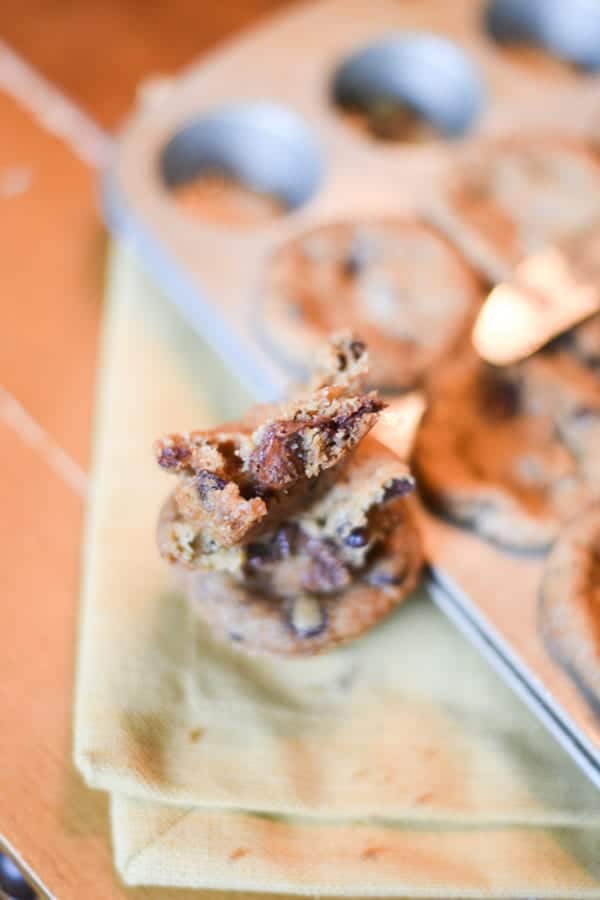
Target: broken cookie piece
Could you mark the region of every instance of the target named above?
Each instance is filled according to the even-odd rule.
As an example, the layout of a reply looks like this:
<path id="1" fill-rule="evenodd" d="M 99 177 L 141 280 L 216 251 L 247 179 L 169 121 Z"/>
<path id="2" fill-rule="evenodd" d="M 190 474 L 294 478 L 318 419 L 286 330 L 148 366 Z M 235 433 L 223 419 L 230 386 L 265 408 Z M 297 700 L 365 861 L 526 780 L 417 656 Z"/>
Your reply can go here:
<path id="1" fill-rule="evenodd" d="M 157 536 L 161 553 L 182 571 L 192 605 L 217 634 L 250 651 L 290 654 L 314 653 L 357 636 L 397 605 L 416 586 L 422 562 L 421 544 L 407 497 L 415 484 L 404 462 L 368 435 L 384 405 L 375 394 L 363 391 L 368 359 L 364 345 L 350 335 L 340 335 L 329 345 L 308 389 L 278 407 L 255 407 L 243 422 L 213 431 L 171 436 L 156 443 L 158 465 L 177 476 L 177 485 L 161 511 Z"/>
<path id="2" fill-rule="evenodd" d="M 256 407 L 250 411 L 245 421 L 216 430 L 192 432 L 184 435 L 170 435 L 156 442 L 155 451 L 159 466 L 178 477 L 173 499 L 179 516 L 172 528 L 172 541 L 161 526 L 161 549 L 168 559 L 191 565 L 197 562 L 204 566 L 201 557 L 252 539 L 306 502 L 307 492 L 314 496 L 327 487 L 327 470 L 341 462 L 374 425 L 378 414 L 385 405 L 374 393 L 365 392 L 363 384 L 366 370 L 366 350 L 361 343 L 342 333 L 329 347 L 316 373 L 311 389 L 276 407 Z M 181 522 L 194 531 L 194 537 L 180 553 Z"/>

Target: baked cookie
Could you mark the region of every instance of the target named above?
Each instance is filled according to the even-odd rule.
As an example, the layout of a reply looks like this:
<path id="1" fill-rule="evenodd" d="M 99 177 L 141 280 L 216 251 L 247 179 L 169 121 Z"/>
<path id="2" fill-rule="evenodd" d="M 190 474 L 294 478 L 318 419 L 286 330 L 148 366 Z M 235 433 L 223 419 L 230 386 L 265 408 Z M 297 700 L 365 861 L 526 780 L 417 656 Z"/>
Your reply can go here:
<path id="1" fill-rule="evenodd" d="M 177 475 L 177 486 L 161 510 L 158 529 L 159 550 L 182 574 L 193 608 L 224 638 L 247 650 L 286 654 L 312 654 L 353 638 L 382 618 L 415 587 L 422 564 L 421 542 L 406 495 L 415 488 L 406 464 L 367 434 L 384 404 L 372 393 L 364 393 L 367 355 L 364 344 L 348 335 L 339 337 L 329 347 L 309 389 L 279 407 L 255 407 L 245 422 L 215 431 L 170 436 L 156 443 L 158 465 Z"/>
<path id="2" fill-rule="evenodd" d="M 427 225 L 414 220 L 389 220 L 360 223 L 341 223 L 321 226 L 282 245 L 270 259 L 262 291 L 264 305 L 261 318 L 274 351 L 298 367 L 303 366 L 330 333 L 348 327 L 360 334 L 369 346 L 371 357 L 369 384 L 384 390 L 404 390 L 412 387 L 468 333 L 482 297 L 481 286 L 478 279 L 446 238 Z"/>
<path id="3" fill-rule="evenodd" d="M 470 528 L 507 549 L 542 551 L 551 544 L 563 523 L 574 515 L 600 488 L 599 452 L 600 448 L 600 381 L 570 353 L 558 349 L 539 354 L 515 366 L 494 368 L 471 356 L 447 366 L 431 386 L 430 402 L 415 440 L 414 463 L 420 487 L 432 506 L 453 521 Z"/>
<path id="4" fill-rule="evenodd" d="M 511 266 L 526 255 L 594 223 L 600 215 L 600 166 L 595 155 L 583 142 L 573 138 L 540 137 L 512 138 L 484 144 L 472 153 L 453 179 L 449 192 L 450 206 L 457 215 L 484 238 L 487 244 Z"/>
<path id="5" fill-rule="evenodd" d="M 600 505 L 590 508 L 571 522 L 560 535 L 547 560 L 540 589 L 539 624 L 541 635 L 552 656 L 571 673 L 582 688 L 591 695 L 600 709 Z"/>

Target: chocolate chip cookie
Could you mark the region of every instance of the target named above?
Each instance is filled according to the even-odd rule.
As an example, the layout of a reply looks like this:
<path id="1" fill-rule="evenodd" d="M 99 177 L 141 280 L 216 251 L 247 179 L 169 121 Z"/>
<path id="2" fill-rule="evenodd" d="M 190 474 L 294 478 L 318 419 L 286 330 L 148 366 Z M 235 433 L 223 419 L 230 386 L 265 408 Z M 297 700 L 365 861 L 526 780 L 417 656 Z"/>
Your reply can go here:
<path id="1" fill-rule="evenodd" d="M 312 654 L 356 637 L 395 607 L 416 586 L 422 562 L 421 543 L 407 496 L 415 486 L 406 464 L 368 434 L 384 404 L 363 386 L 367 372 L 366 345 L 349 335 L 341 335 L 330 344 L 309 388 L 280 407 L 255 407 L 244 422 L 213 431 L 169 436 L 156 443 L 158 465 L 177 476 L 177 485 L 161 511 L 157 539 L 162 555 L 182 572 L 191 604 L 218 634 L 245 650 L 287 654 Z"/>
<path id="2" fill-rule="evenodd" d="M 268 263 L 261 321 L 273 351 L 290 364 L 302 367 L 329 333 L 348 327 L 361 334 L 369 346 L 371 355 L 370 384 L 383 390 L 404 390 L 412 387 L 468 333 L 482 297 L 480 282 L 447 239 L 426 224 L 413 220 L 389 220 L 360 223 L 341 223 L 322 226 L 289 241 L 277 250 Z"/>
<path id="3" fill-rule="evenodd" d="M 539 551 L 548 548 L 562 525 L 600 490 L 600 380 L 573 355 L 557 349 L 539 354 L 514 366 L 495 369 L 472 356 L 447 366 L 431 386 L 430 401 L 415 442 L 414 461 L 419 483 L 430 504 L 450 519 L 509 549 Z"/>
<path id="4" fill-rule="evenodd" d="M 509 264 L 513 264 L 528 254 L 592 224 L 600 215 L 600 168 L 596 156 L 577 138 L 540 137 L 512 138 L 481 145 L 469 158 L 454 178 L 449 193 L 451 207 L 469 226 L 480 233 L 491 248 Z"/>
<path id="5" fill-rule="evenodd" d="M 573 520 L 561 534 L 548 557 L 540 590 L 539 625 L 543 639 L 553 657 L 569 671 L 586 693 L 590 694 L 600 709 L 600 506 L 593 506 Z"/>

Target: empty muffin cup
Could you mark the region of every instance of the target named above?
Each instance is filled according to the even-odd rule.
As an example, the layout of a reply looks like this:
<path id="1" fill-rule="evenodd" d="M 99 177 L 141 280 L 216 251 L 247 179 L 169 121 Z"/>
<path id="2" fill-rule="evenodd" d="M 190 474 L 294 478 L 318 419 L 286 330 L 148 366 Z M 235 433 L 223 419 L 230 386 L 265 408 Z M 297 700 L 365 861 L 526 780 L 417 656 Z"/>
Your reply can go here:
<path id="1" fill-rule="evenodd" d="M 322 163 L 319 148 L 309 129 L 295 113 L 283 107 L 268 102 L 254 102 L 221 108 L 187 124 L 168 142 L 160 157 L 159 164 L 162 180 L 183 212 L 198 221 L 212 225 L 237 228 L 264 224 L 301 206 L 311 198 L 317 189 L 322 176 Z"/>
<path id="2" fill-rule="evenodd" d="M 490 36 L 499 43 L 512 47 L 522 45 L 539 48 L 557 59 L 571 64 L 583 70 L 594 71 L 600 69 L 600 5 L 593 0 L 498 0 L 491 0 L 485 9 L 484 26 Z"/>
<path id="3" fill-rule="evenodd" d="M 474 64 L 458 46 L 448 39 L 430 33 L 407 33 L 388 37 L 356 52 L 344 61 L 334 73 L 331 98 L 338 107 L 362 117 L 369 132 L 376 137 L 391 140 L 407 140 L 424 137 L 441 136 L 449 138 L 465 135 L 473 126 L 481 110 L 483 98 L 482 80 Z"/>

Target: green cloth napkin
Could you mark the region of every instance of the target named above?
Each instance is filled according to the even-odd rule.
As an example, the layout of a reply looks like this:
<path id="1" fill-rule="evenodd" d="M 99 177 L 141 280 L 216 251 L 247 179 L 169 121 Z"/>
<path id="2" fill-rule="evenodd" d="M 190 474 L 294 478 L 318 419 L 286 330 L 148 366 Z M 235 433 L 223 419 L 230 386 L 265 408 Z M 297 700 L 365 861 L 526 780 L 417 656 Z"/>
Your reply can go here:
<path id="1" fill-rule="evenodd" d="M 172 571 L 157 555 L 154 534 L 157 511 L 172 482 L 153 462 L 152 442 L 160 433 L 207 426 L 240 413 L 250 398 L 141 272 L 123 248 L 116 248 L 111 265 L 103 361 L 99 388 L 94 475 L 84 555 L 83 603 L 75 717 L 75 761 L 89 785 L 111 792 L 116 865 L 127 882 L 250 891 L 363 896 L 600 896 L 600 797 L 567 757 L 421 591 L 386 621 L 355 643 L 311 660 L 251 659 L 215 642 L 179 597 Z"/>

